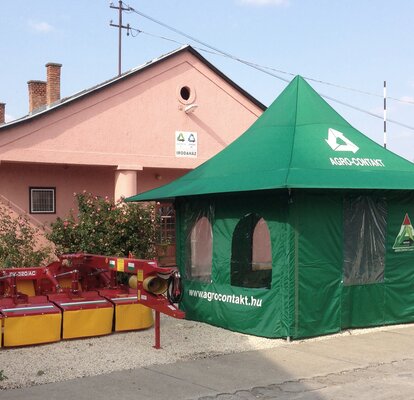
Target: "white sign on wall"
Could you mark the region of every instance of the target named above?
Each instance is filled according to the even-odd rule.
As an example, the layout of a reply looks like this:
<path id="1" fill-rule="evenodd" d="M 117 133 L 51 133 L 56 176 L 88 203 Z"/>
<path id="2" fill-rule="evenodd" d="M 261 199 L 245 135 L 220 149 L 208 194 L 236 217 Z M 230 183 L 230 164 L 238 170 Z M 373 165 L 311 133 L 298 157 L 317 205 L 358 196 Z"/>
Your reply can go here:
<path id="1" fill-rule="evenodd" d="M 197 133 L 195 132 L 175 131 L 175 156 L 178 157 L 197 158 Z"/>

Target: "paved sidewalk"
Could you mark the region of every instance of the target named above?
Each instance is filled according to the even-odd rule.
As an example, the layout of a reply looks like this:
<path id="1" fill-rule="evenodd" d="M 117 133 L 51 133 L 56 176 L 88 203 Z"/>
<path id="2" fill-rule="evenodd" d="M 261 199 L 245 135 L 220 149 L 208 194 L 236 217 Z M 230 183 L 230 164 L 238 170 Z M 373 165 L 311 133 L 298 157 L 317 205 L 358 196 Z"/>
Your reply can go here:
<path id="1" fill-rule="evenodd" d="M 414 326 L 390 327 L 384 330 L 355 335 L 328 337 L 322 339 L 288 343 L 280 347 L 266 350 L 252 351 L 192 361 L 148 367 L 62 382 L 0 392 L 1 400 L 53 399 L 60 400 L 72 398 L 79 400 L 94 399 L 107 400 L 116 398 L 126 400 L 152 399 L 156 400 L 173 399 L 213 399 L 222 400 L 245 399 L 346 399 L 350 398 L 367 399 L 414 399 Z"/>

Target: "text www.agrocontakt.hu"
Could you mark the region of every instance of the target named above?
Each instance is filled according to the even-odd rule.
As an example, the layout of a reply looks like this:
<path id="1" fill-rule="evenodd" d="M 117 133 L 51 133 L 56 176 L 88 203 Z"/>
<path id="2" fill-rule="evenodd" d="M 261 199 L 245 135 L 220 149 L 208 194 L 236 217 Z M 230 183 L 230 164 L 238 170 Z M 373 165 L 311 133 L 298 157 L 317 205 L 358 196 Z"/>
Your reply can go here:
<path id="1" fill-rule="evenodd" d="M 205 299 L 210 302 L 212 301 L 216 301 L 234 304 L 256 307 L 262 307 L 262 299 L 258 299 L 252 296 L 242 295 L 237 295 L 231 294 L 229 295 L 212 292 L 206 291 L 196 290 L 190 289 L 188 292 L 189 296 L 194 297 Z"/>

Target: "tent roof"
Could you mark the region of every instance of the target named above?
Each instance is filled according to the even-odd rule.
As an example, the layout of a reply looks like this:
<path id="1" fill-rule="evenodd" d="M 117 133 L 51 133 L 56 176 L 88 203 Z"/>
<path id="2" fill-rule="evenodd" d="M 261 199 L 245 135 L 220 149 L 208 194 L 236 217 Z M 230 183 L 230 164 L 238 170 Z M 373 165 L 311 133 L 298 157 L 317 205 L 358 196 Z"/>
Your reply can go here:
<path id="1" fill-rule="evenodd" d="M 214 157 L 182 177 L 168 184 L 150 191 L 128 198 L 127 201 L 139 201 L 163 199 L 194 195 L 286 188 L 385 189 L 414 189 L 414 164 L 385 149 L 354 128 L 343 118 L 301 77 L 297 75 L 272 104 L 245 133 Z"/>

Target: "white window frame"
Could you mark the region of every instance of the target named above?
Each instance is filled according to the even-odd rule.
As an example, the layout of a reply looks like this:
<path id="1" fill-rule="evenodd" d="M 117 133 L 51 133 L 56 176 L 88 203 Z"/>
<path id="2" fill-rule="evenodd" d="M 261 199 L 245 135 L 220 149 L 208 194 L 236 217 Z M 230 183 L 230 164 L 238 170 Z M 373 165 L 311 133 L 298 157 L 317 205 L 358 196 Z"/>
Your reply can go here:
<path id="1" fill-rule="evenodd" d="M 56 212 L 56 188 L 54 187 L 30 187 L 29 190 L 29 204 L 30 214 L 55 214 Z M 33 193 L 39 191 L 48 192 L 52 193 L 52 208 L 49 210 L 34 210 L 33 197 Z"/>

